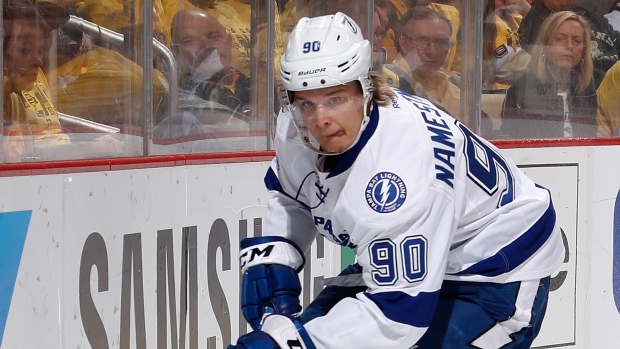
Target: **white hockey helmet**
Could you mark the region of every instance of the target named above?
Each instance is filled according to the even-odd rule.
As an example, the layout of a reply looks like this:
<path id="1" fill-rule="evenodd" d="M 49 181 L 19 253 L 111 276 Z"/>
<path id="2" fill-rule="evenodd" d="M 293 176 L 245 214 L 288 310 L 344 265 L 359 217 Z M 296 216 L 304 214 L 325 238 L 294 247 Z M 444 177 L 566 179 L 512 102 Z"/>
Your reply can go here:
<path id="1" fill-rule="evenodd" d="M 360 81 L 365 98 L 368 94 L 372 95 L 372 86 L 369 82 L 369 72 L 371 68 L 371 56 L 372 52 L 371 43 L 363 37 L 360 27 L 349 16 L 339 12 L 334 15 L 329 15 L 311 18 L 303 17 L 297 24 L 290 35 L 285 53 L 281 58 L 280 72 L 284 87 L 287 91 L 299 91 L 330 87 L 347 83 L 356 80 Z"/>
<path id="2" fill-rule="evenodd" d="M 345 14 L 339 12 L 333 15 L 328 15 L 311 18 L 304 17 L 299 20 L 289 37 L 285 53 L 281 56 L 280 73 L 284 88 L 287 93 L 283 95 L 284 103 L 290 105 L 289 97 L 291 92 L 317 89 L 331 87 L 348 83 L 352 81 L 359 81 L 366 106 L 372 98 L 373 88 L 369 73 L 371 69 L 371 56 L 372 52 L 371 43 L 363 37 L 361 29 L 357 23 Z M 310 143 L 308 132 L 304 125 L 297 122 L 295 124 L 306 146 L 317 153 L 325 154 Z M 369 120 L 365 106 L 364 117 L 357 139 L 351 146 L 356 143 Z"/>

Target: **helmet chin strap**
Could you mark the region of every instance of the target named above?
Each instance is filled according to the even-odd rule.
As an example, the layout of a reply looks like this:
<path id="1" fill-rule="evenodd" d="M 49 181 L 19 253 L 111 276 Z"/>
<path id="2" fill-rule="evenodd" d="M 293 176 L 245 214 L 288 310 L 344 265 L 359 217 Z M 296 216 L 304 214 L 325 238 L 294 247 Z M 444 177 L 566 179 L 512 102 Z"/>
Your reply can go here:
<path id="1" fill-rule="evenodd" d="M 301 138 L 302 144 L 307 148 L 316 153 L 329 156 L 332 155 L 339 155 L 344 153 L 356 145 L 361 137 L 361 135 L 366 128 L 370 120 L 369 113 L 370 99 L 372 98 L 372 94 L 365 98 L 365 102 L 363 108 L 363 118 L 358 132 L 356 137 L 349 147 L 342 151 L 338 152 L 326 152 L 314 146 L 310 140 L 310 134 L 306 126 L 299 125 L 296 121 L 293 122 L 299 133 Z"/>

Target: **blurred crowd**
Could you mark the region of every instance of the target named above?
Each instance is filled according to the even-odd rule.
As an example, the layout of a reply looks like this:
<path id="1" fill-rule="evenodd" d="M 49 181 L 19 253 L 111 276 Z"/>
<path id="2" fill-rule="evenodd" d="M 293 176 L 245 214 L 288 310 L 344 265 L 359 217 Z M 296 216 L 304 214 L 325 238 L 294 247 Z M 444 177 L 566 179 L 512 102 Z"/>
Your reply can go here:
<path id="1" fill-rule="evenodd" d="M 374 31 L 367 36 L 373 45 L 373 70 L 380 72 L 391 87 L 426 98 L 461 121 L 468 122 L 461 114 L 462 0 L 374 0 L 372 23 L 357 1 L 273 0 L 274 4 L 249 0 L 154 0 L 152 13 L 144 13 L 141 3 L 121 0 L 3 0 L 4 57 L 2 162 L 54 159 L 45 149 L 84 148 L 84 142 L 96 151 L 82 156 L 127 156 L 141 149 L 128 149 L 126 135 L 141 135 L 147 121 L 153 128 L 154 143 L 167 144 L 207 140 L 212 143 L 198 150 L 210 150 L 214 139 L 232 135 L 256 135 L 257 124 L 262 130 L 278 108 L 279 60 L 288 37 L 299 18 L 342 11 Z M 489 139 L 599 137 L 617 136 L 620 125 L 620 32 L 620 1 L 608 1 L 594 9 L 580 6 L 578 0 L 483 0 L 482 43 L 481 115 L 478 132 Z M 142 40 L 145 18 L 150 18 L 152 39 L 157 43 L 152 51 L 153 70 L 144 71 Z M 145 92 L 154 106 L 149 120 L 144 117 Z M 268 26 L 268 8 L 274 9 L 275 26 Z M 144 72 L 150 73 L 152 84 L 144 86 Z M 223 150 L 243 150 L 236 144 Z M 84 23 L 93 23 L 95 30 L 89 30 Z"/>
<path id="2" fill-rule="evenodd" d="M 577 0 L 485 0 L 483 4 L 483 34 L 481 102 L 482 113 L 478 131 L 489 139 L 524 138 L 607 137 L 617 135 L 620 109 L 618 105 L 620 86 L 616 84 L 620 46 L 620 34 L 613 25 L 618 18 L 620 3 L 608 1 L 603 10 L 581 7 Z M 410 93 L 427 94 L 426 98 L 444 107 L 458 119 L 462 119 L 460 104 L 461 42 L 460 22 L 461 0 L 433 1 L 381 0 L 375 1 L 374 36 L 375 71 L 381 69 L 390 84 Z"/>

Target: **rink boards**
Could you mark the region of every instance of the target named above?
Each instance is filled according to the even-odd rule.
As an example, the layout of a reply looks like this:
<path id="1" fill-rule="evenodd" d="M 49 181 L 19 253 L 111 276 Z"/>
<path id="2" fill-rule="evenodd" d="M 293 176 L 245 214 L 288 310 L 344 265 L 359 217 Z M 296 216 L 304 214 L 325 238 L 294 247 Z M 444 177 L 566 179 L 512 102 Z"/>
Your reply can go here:
<path id="1" fill-rule="evenodd" d="M 195 165 L 177 162 L 176 166 L 126 169 L 68 170 L 63 173 L 7 176 L 0 179 L 0 348 L 223 348 L 248 329 L 239 312 L 238 242 L 243 237 L 261 235 L 268 194 L 262 181 L 270 161 L 252 161 L 239 157 L 233 162 Z M 553 276 L 549 307 L 542 331 L 534 346 L 540 348 L 606 348 L 620 341 L 620 239 L 614 232 L 614 215 L 620 183 L 619 146 L 592 146 L 505 150 L 531 178 L 551 190 L 559 221 L 564 233 L 567 257 L 561 267 Z M 301 275 L 304 287 L 303 303 L 307 304 L 320 289 L 323 278 L 336 275 L 347 261 L 338 248 L 318 238 L 307 256 L 307 268 Z"/>

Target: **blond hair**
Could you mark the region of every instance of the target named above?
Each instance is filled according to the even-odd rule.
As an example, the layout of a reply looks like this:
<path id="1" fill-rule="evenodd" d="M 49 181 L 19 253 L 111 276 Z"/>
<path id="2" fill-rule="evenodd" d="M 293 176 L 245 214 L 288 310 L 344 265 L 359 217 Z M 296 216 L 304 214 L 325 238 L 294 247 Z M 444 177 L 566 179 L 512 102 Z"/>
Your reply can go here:
<path id="1" fill-rule="evenodd" d="M 549 47 L 559 27 L 565 22 L 569 20 L 575 21 L 581 24 L 584 32 L 584 47 L 580 64 L 573 68 L 577 72 L 578 80 L 578 91 L 583 91 L 591 82 L 593 75 L 593 63 L 591 55 L 591 29 L 586 19 L 580 15 L 572 11 L 560 11 L 552 14 L 545 19 L 540 29 L 534 44 L 529 65 L 530 69 L 537 77 L 541 82 L 546 83 L 554 78 L 547 75 L 547 67 L 548 63 L 547 60 Z"/>
<path id="2" fill-rule="evenodd" d="M 371 71 L 369 74 L 372 82 L 373 88 L 373 96 L 372 98 L 375 103 L 380 106 L 387 106 L 391 103 L 389 97 L 394 97 L 396 96 L 394 92 L 387 83 L 381 74 L 382 73 Z"/>

